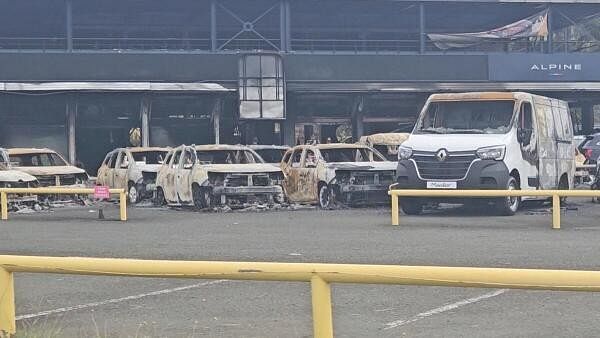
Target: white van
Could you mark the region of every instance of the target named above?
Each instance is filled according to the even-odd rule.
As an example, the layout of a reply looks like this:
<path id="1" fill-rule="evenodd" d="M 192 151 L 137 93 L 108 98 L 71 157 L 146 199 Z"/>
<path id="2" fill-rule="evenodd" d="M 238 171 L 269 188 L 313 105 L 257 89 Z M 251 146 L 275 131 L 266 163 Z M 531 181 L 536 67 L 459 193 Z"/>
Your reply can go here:
<path id="1" fill-rule="evenodd" d="M 541 189 L 568 189 L 573 186 L 575 167 L 573 140 L 573 130 L 568 105 L 565 101 L 519 92 L 478 92 L 470 93 L 435 94 L 430 96 L 422 110 L 412 133 L 398 150 L 397 189 L 519 189 L 530 190 Z M 521 198 L 507 197 L 482 201 L 494 203 L 497 213 L 504 215 L 512 215 L 519 209 Z M 401 205 L 406 214 L 419 214 L 426 200 L 418 198 L 402 198 Z"/>

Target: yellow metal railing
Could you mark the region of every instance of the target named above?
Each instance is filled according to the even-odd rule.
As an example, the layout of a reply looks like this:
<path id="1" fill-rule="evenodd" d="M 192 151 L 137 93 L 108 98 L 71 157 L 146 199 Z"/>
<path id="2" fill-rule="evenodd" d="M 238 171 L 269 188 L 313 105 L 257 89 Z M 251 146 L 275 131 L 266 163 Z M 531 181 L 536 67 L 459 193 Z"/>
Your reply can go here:
<path id="1" fill-rule="evenodd" d="M 392 217 L 392 225 L 399 225 L 399 197 L 462 197 L 466 198 L 481 197 L 521 197 L 525 196 L 538 197 L 552 197 L 552 229 L 560 229 L 560 197 L 600 197 L 600 190 L 442 190 L 394 189 L 392 184 L 388 193 L 391 197 Z"/>
<path id="2" fill-rule="evenodd" d="M 39 195 L 43 194 L 52 195 L 89 195 L 94 193 L 94 188 L 77 188 L 55 187 L 44 187 L 40 188 L 0 188 L 0 208 L 1 220 L 8 220 L 8 194 L 22 194 Z M 109 189 L 110 194 L 119 194 L 120 214 L 120 221 L 127 221 L 126 200 L 126 195 L 124 189 Z"/>
<path id="3" fill-rule="evenodd" d="M 41 257 L 0 255 L 0 330 L 13 335 L 16 331 L 15 306 L 13 273 L 18 272 L 86 275 L 127 276 L 162 278 L 183 278 L 309 282 L 311 286 L 314 337 L 333 337 L 333 330 L 330 283 L 387 284 L 458 287 L 532 289 L 543 290 L 600 292 L 600 271 L 520 269 L 416 266 L 297 263 L 190 261 L 145 260 L 67 257 Z"/>

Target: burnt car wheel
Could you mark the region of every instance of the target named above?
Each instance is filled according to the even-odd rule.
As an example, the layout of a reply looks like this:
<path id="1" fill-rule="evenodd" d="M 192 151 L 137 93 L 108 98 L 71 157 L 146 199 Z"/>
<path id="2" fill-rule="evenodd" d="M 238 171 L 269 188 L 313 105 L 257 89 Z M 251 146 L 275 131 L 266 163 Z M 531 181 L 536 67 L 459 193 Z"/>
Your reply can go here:
<path id="1" fill-rule="evenodd" d="M 129 203 L 134 204 L 139 202 L 140 200 L 140 193 L 136 185 L 130 182 L 128 190 L 128 195 Z"/>
<path id="2" fill-rule="evenodd" d="M 194 207 L 202 209 L 207 208 L 211 208 L 213 205 L 213 196 L 211 188 L 194 186 L 193 189 L 193 197 Z"/>
<path id="3" fill-rule="evenodd" d="M 163 189 L 160 187 L 158 187 L 156 192 L 156 196 L 154 201 L 155 205 L 160 206 L 167 205 Z"/>
<path id="4" fill-rule="evenodd" d="M 319 188 L 319 206 L 323 209 L 327 209 L 333 207 L 335 203 L 335 196 L 333 190 L 328 185 L 324 184 Z"/>

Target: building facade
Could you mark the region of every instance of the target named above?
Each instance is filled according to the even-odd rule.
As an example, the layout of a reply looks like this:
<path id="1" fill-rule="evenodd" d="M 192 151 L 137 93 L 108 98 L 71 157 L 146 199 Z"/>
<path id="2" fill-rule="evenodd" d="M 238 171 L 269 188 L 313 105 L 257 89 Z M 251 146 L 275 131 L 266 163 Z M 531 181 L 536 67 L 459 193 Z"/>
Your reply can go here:
<path id="1" fill-rule="evenodd" d="M 44 146 L 56 149 L 94 174 L 106 151 L 131 144 L 158 145 L 229 143 L 297 144 L 312 140 L 323 142 L 377 132 L 409 131 L 424 101 L 430 93 L 446 91 L 521 90 L 569 100 L 576 132 L 583 134 L 600 127 L 600 2 L 589 0 L 512 1 L 292 0 L 103 0 L 41 0 L 17 1 L 1 0 L 0 9 L 0 146 Z"/>

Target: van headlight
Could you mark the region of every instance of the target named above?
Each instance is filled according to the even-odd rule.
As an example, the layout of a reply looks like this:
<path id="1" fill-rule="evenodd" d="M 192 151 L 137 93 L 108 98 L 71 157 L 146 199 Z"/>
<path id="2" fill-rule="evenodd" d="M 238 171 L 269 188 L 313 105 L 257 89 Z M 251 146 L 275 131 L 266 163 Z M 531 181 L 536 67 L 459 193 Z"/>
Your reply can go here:
<path id="1" fill-rule="evenodd" d="M 398 149 L 398 160 L 405 160 L 409 159 L 412 155 L 412 148 L 407 147 L 403 146 L 399 146 Z"/>
<path id="2" fill-rule="evenodd" d="M 483 160 L 497 160 L 499 161 L 504 159 L 506 147 L 504 145 L 502 146 L 498 146 L 479 148 L 476 152 L 478 157 Z"/>

